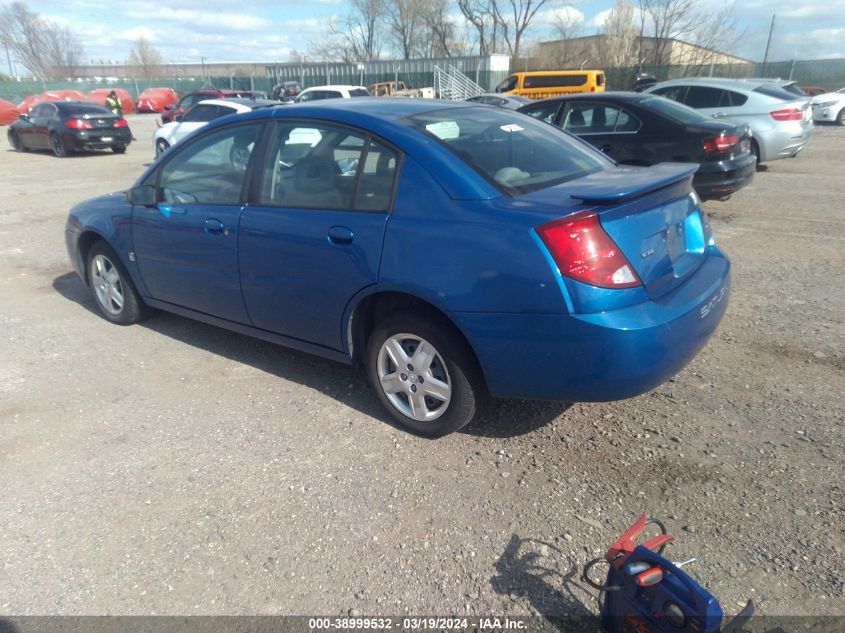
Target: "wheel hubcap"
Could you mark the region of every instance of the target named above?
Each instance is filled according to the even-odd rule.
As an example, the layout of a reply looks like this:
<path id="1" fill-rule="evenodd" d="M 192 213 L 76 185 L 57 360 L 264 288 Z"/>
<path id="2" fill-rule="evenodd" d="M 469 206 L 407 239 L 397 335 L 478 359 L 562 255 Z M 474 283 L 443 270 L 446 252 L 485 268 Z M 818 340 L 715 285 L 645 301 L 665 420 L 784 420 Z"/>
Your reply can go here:
<path id="1" fill-rule="evenodd" d="M 412 334 L 400 333 L 389 337 L 380 348 L 377 361 L 377 370 L 380 386 L 391 404 L 404 415 L 417 421 L 427 422 L 435 420 L 445 413 L 451 400 L 452 388 L 450 377 L 444 361 L 432 344 L 420 337 Z"/>
<path id="2" fill-rule="evenodd" d="M 120 275 L 110 260 L 103 255 L 96 255 L 92 261 L 91 270 L 91 282 L 100 305 L 108 312 L 113 315 L 118 315 L 122 310 L 124 303 L 124 295 Z"/>

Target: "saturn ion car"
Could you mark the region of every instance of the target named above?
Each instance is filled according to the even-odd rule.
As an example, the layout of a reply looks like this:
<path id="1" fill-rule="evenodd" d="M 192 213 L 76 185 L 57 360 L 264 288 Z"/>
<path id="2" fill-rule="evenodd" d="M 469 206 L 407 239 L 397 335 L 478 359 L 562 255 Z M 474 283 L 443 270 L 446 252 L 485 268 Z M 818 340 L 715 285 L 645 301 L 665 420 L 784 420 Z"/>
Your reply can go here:
<path id="1" fill-rule="evenodd" d="M 384 98 L 325 100 L 314 104 L 265 109 L 218 119 L 159 157 L 128 191 L 101 196 L 71 209 L 65 235 L 71 260 L 106 320 L 131 325 L 160 309 L 346 363 L 363 365 L 378 399 L 401 426 L 421 435 L 439 436 L 467 425 L 486 396 L 577 401 L 627 399 L 661 384 L 687 364 L 712 334 L 728 305 L 730 263 L 718 247 L 691 183 L 697 165 L 665 163 L 648 168 L 622 166 L 561 130 L 517 112 L 481 105 Z"/>

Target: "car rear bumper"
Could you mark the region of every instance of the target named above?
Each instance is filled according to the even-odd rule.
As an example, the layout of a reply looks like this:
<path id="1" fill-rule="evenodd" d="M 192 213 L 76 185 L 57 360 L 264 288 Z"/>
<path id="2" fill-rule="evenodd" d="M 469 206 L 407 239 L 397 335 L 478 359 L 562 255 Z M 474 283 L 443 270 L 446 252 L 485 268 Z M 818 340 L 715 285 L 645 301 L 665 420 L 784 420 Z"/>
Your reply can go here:
<path id="1" fill-rule="evenodd" d="M 735 192 L 749 184 L 753 179 L 756 169 L 756 160 L 752 153 L 739 160 L 733 161 L 725 161 L 714 163 L 702 163 L 693 180 L 693 186 L 700 197 L 704 199 L 721 197 Z"/>
<path id="2" fill-rule="evenodd" d="M 108 148 L 116 146 L 127 146 L 131 143 L 132 137 L 128 127 L 104 130 L 83 131 L 71 134 L 69 133 L 64 135 L 65 144 L 71 149 L 77 150 L 90 149 L 99 149 Z"/>
<path id="3" fill-rule="evenodd" d="M 730 264 L 717 248 L 710 248 L 709 256 L 698 270 L 678 288 L 660 299 L 608 312 L 579 315 L 457 313 L 450 315 L 468 338 L 478 357 L 491 394 L 498 397 L 572 401 L 604 401 L 622 399 L 639 395 L 665 382 L 686 365 L 704 345 L 719 323 L 727 307 L 730 282 Z"/>

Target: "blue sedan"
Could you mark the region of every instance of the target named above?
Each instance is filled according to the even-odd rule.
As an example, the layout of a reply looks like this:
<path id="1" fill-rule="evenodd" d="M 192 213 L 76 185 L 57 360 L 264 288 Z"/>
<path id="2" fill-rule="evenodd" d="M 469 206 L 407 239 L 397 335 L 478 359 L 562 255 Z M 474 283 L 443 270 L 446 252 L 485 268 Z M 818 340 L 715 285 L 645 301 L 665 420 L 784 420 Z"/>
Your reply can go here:
<path id="1" fill-rule="evenodd" d="M 730 263 L 718 248 L 691 182 L 696 165 L 665 163 L 650 168 L 622 167 L 574 137 L 523 114 L 481 106 L 419 100 L 360 99 L 324 101 L 225 117 L 206 126 L 156 160 L 128 192 L 97 197 L 71 209 L 65 234 L 70 258 L 106 320 L 130 325 L 161 309 L 364 368 L 379 400 L 401 426 L 420 435 L 437 436 L 457 430 L 471 421 L 485 396 L 602 402 L 636 396 L 664 382 L 689 362 L 712 334 L 727 307 Z"/>

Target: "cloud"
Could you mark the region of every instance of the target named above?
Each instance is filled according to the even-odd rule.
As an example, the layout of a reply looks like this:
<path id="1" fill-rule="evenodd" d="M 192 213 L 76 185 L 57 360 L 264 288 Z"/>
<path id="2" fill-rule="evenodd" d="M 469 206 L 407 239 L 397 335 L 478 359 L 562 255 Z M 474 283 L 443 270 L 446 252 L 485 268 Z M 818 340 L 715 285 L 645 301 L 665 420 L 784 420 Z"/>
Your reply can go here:
<path id="1" fill-rule="evenodd" d="M 122 31 L 118 36 L 118 38 L 129 41 L 134 42 L 142 38 L 150 42 L 156 42 L 156 33 L 151 29 L 145 26 L 138 26 Z"/>
<path id="2" fill-rule="evenodd" d="M 156 20 L 164 24 L 178 24 L 188 29 L 197 30 L 196 27 L 213 27 L 222 29 L 245 30 L 255 30 L 270 27 L 270 22 L 262 17 L 243 13 L 221 12 L 212 12 L 203 10 L 179 9 L 158 5 L 153 8 L 147 3 L 141 3 L 130 8 L 126 12 L 127 16 L 134 19 L 149 19 L 150 15 L 155 15 Z"/>

